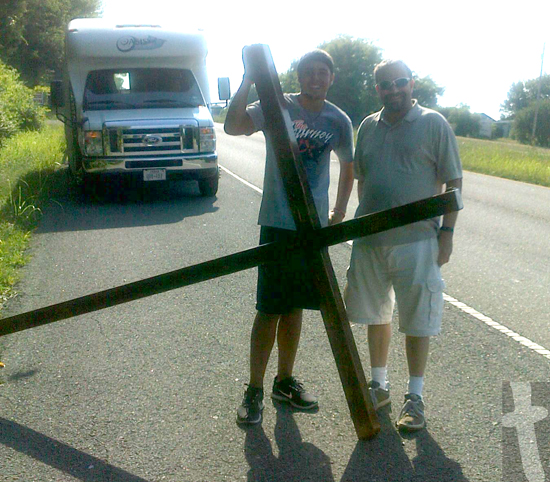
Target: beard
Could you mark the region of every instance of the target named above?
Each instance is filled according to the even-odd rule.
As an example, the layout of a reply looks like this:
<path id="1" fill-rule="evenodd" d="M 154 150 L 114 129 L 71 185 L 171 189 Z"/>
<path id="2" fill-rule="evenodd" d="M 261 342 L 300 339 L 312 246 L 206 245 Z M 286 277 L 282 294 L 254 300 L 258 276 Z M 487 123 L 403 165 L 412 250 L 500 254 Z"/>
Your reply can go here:
<path id="1" fill-rule="evenodd" d="M 400 112 L 408 110 L 412 104 L 412 100 L 405 94 L 407 93 L 399 92 L 398 93 L 386 95 L 383 103 L 385 108 L 390 112 Z"/>

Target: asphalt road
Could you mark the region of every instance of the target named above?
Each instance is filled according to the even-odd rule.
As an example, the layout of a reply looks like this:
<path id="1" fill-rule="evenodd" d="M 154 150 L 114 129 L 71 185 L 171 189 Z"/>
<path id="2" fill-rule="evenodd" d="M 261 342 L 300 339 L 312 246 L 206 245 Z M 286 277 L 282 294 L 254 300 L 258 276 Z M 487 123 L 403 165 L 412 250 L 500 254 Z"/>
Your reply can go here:
<path id="1" fill-rule="evenodd" d="M 465 208 L 460 214 L 454 238 L 455 247 L 451 263 L 445 266 L 446 293 L 542 346 L 550 348 L 550 332 L 547 328 L 550 317 L 550 265 L 547 260 L 550 249 L 550 189 L 543 187 L 473 173 L 464 172 L 464 194 Z M 223 148 L 224 165 L 230 170 L 254 185 L 261 188 L 263 184 L 263 164 L 259 162 L 265 154 L 265 145 L 262 134 L 255 134 L 245 141 L 241 138 L 227 136 L 220 127 L 216 132 Z M 338 163 L 334 158 L 331 173 L 331 199 L 335 201 L 338 176 Z M 353 215 L 358 203 L 355 188 L 348 206 L 348 218 Z M 252 155 L 242 156 L 244 148 Z"/>
<path id="2" fill-rule="evenodd" d="M 307 311 L 295 373 L 320 397 L 320 409 L 315 413 L 300 413 L 267 399 L 263 425 L 244 430 L 235 424 L 235 411 L 241 399 L 248 372 L 248 342 L 254 310 L 255 269 L 219 279 L 1 338 L 0 347 L 6 367 L 0 373 L 0 481 L 271 481 L 362 482 L 385 481 L 501 481 L 503 473 L 513 481 L 524 481 L 521 462 L 509 448 L 503 463 L 503 447 L 514 447 L 515 433 L 501 429 L 503 400 L 511 406 L 507 381 L 548 383 L 549 359 L 452 304 L 446 302 L 443 334 L 434 339 L 425 391 L 429 428 L 415 435 L 400 435 L 393 427 L 407 382 L 402 337 L 396 332 L 391 355 L 392 407 L 381 412 L 382 431 L 373 441 L 357 441 L 320 314 Z M 256 245 L 259 231 L 256 222 L 261 194 L 223 171 L 217 198 L 201 198 L 195 185 L 182 183 L 126 193 L 104 191 L 92 202 L 84 202 L 66 193 L 66 186 L 60 185 L 34 238 L 20 296 L 11 302 L 5 315 L 18 313 L 224 255 Z M 549 191 L 469 173 L 465 179 L 465 211 L 461 214 L 452 264 L 446 268 L 447 294 L 545 347 L 550 346 L 545 323 L 548 319 L 548 282 L 547 244 Z M 237 160 L 250 164 L 240 175 L 261 188 L 261 175 L 252 166 L 262 167 L 262 142 L 243 138 L 249 144 L 232 144 L 220 134 L 220 164 L 234 171 Z M 548 446 L 549 417 L 537 424 L 537 439 L 546 476 L 550 479 Z M 351 248 L 345 244 L 331 248 L 331 257 L 342 287 Z M 353 328 L 361 358 L 367 361 L 367 346 L 363 327 Z M 501 204 L 511 199 L 518 201 L 510 219 Z M 270 394 L 269 380 L 275 375 L 275 356 L 268 367 L 266 395 Z M 529 243 L 523 250 L 513 251 L 518 233 Z M 537 198 L 538 212 L 525 204 L 530 197 Z"/>

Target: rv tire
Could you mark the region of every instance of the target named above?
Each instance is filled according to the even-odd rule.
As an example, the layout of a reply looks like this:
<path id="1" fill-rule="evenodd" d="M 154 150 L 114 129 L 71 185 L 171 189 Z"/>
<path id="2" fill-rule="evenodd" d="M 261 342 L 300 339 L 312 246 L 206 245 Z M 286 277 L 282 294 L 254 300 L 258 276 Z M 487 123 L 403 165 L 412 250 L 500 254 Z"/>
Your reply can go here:
<path id="1" fill-rule="evenodd" d="M 207 197 L 211 197 L 215 196 L 218 190 L 219 180 L 219 173 L 216 173 L 216 175 L 208 178 L 203 179 L 198 181 L 200 191 L 202 196 Z"/>

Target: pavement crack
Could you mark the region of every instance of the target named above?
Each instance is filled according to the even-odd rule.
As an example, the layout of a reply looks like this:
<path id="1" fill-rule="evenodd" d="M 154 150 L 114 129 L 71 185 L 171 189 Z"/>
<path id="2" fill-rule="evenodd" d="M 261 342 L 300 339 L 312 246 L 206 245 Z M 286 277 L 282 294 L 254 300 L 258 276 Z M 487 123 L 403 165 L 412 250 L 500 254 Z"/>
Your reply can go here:
<path id="1" fill-rule="evenodd" d="M 98 317 L 93 316 L 92 318 L 93 320 L 96 324 L 100 333 L 105 341 L 107 349 L 107 355 L 111 360 L 114 351 L 111 344 L 110 340 L 105 331 L 102 323 Z"/>

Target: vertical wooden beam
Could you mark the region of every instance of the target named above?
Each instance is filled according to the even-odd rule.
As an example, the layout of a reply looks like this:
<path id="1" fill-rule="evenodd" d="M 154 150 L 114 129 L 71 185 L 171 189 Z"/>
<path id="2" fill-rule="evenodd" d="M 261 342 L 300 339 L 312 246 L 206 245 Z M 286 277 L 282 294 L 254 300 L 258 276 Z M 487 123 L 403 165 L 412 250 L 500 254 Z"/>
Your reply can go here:
<path id="1" fill-rule="evenodd" d="M 266 131 L 273 146 L 299 236 L 315 238 L 315 231 L 322 229 L 300 156 L 291 121 L 285 103 L 269 48 L 265 45 L 253 45 L 245 49 L 243 54 L 246 67 L 252 74 L 266 121 Z M 329 255 L 326 247 L 312 251 L 304 247 L 304 253 L 313 267 L 316 284 L 321 296 L 321 312 L 357 435 L 361 439 L 371 438 L 379 432 L 380 426 L 369 396 L 365 377 Z"/>

